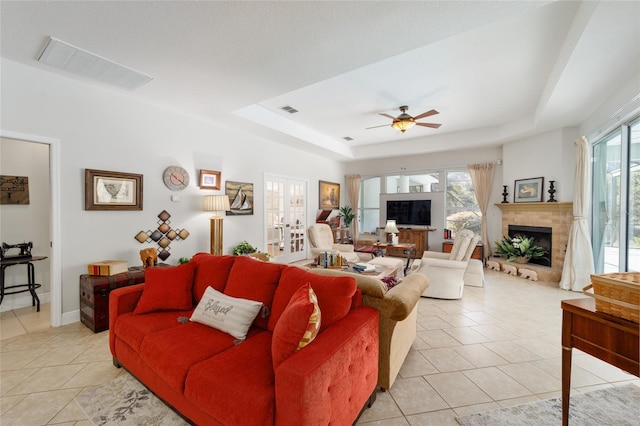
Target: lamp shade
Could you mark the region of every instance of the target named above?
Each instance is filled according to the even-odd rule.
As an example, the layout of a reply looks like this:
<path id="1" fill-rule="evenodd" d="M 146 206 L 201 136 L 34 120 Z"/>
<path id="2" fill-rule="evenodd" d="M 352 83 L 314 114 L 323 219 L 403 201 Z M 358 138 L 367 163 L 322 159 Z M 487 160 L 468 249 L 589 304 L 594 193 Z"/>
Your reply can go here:
<path id="1" fill-rule="evenodd" d="M 396 225 L 396 221 L 394 220 L 387 220 L 386 226 L 385 227 L 384 232 L 389 233 L 398 233 L 399 231 Z"/>
<path id="2" fill-rule="evenodd" d="M 407 130 L 415 125 L 413 118 L 409 119 L 406 119 L 396 120 L 393 122 L 391 126 L 396 129 L 402 132 L 403 133 Z"/>
<path id="3" fill-rule="evenodd" d="M 207 195 L 204 199 L 204 211 L 213 211 L 217 212 L 222 211 L 226 211 L 230 210 L 230 206 L 229 197 L 226 195 Z"/>

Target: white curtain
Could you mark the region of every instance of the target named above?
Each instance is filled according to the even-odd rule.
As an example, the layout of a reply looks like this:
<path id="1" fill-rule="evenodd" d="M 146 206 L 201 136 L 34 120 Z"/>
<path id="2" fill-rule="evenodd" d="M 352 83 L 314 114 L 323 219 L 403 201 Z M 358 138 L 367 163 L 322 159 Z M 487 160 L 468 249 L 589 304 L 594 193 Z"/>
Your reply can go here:
<path id="1" fill-rule="evenodd" d="M 590 195 L 588 191 L 589 175 L 589 153 L 587 140 L 584 136 L 574 142 L 577 152 L 574 187 L 573 214 L 573 221 L 570 232 L 560 284 L 560 288 L 575 291 L 580 291 L 590 283 L 590 275 L 594 273 L 594 264 L 589 227 L 587 218 L 590 204 Z"/>
<path id="2" fill-rule="evenodd" d="M 358 221 L 358 207 L 360 190 L 361 176 L 359 175 L 346 175 L 346 183 L 347 189 L 350 205 L 355 215 L 354 221 L 353 219 L 352 224 L 352 233 L 353 243 L 355 244 L 358 239 L 359 232 Z"/>
<path id="3" fill-rule="evenodd" d="M 484 247 L 484 260 L 488 259 L 492 252 L 488 236 L 486 214 L 490 199 L 495 167 L 493 163 L 487 163 L 483 164 L 473 164 L 468 166 L 469 173 L 470 173 L 477 201 L 482 214 L 481 227 L 481 237 Z"/>

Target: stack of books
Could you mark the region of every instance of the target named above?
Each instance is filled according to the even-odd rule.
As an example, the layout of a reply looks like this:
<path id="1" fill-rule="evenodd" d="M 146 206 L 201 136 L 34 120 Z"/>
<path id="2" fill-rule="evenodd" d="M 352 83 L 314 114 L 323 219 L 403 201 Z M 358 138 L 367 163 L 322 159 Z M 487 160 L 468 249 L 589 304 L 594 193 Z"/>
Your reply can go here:
<path id="1" fill-rule="evenodd" d="M 375 271 L 375 266 L 371 264 L 365 263 L 356 263 L 353 267 L 354 270 L 361 272 L 370 272 Z"/>

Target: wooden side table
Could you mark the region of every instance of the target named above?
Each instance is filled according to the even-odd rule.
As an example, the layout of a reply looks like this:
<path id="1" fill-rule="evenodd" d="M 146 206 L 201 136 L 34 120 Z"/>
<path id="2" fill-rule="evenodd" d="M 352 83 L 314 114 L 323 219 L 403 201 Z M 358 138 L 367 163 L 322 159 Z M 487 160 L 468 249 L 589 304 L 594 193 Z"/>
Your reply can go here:
<path id="1" fill-rule="evenodd" d="M 37 312 L 40 312 L 40 301 L 35 291 L 36 289 L 41 287 L 41 284 L 35 282 L 35 272 L 33 262 L 43 260 L 47 258 L 46 256 L 29 256 L 31 257 L 15 258 L 5 258 L 0 261 L 0 305 L 6 295 L 16 294 L 26 292 L 30 292 L 32 299 L 32 306 L 37 306 Z M 23 264 L 27 265 L 27 283 L 5 287 L 5 271 L 7 267 Z M 6 292 L 6 289 L 20 288 L 22 287 L 26 287 L 25 289 Z"/>
<path id="2" fill-rule="evenodd" d="M 568 426 L 571 372 L 572 351 L 574 347 L 636 376 L 640 374 L 639 354 L 640 350 L 639 339 L 639 324 L 596 311 L 594 299 L 581 298 L 583 299 L 564 300 L 560 303 L 563 311 L 562 324 L 562 421 L 564 426 Z"/>
<path id="3" fill-rule="evenodd" d="M 483 261 L 483 243 L 479 241 L 476 246 L 471 256 L 471 259 L 475 259 Z M 442 244 L 442 253 L 451 253 L 453 246 L 454 242 L 451 240 L 445 240 Z"/>
<path id="4" fill-rule="evenodd" d="M 382 243 L 378 243 L 373 246 L 377 249 L 380 250 L 382 255 L 384 256 L 387 249 L 401 250 L 403 254 L 407 257 L 406 265 L 404 270 L 405 276 L 411 265 L 412 261 L 416 254 L 417 250 L 415 244 L 405 243 L 394 244 Z"/>

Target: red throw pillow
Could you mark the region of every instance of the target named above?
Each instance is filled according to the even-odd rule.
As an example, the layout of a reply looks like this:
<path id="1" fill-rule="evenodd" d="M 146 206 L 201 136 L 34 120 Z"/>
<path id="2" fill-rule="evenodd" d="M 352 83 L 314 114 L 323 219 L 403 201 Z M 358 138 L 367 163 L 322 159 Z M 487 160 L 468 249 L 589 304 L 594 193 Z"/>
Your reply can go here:
<path id="1" fill-rule="evenodd" d="M 287 358 L 313 341 L 317 335 L 320 328 L 321 318 L 321 313 L 318 305 L 317 298 L 311 286 L 307 283 L 295 292 L 278 321 L 274 329 L 272 339 L 272 358 L 274 370 Z"/>
<path id="2" fill-rule="evenodd" d="M 178 266 L 166 268 L 147 268 L 145 271 L 145 283 L 142 295 L 134 311 L 135 314 L 139 314 L 157 311 L 168 310 L 188 310 L 192 308 L 192 296 L 191 291 L 193 282 L 194 270 L 194 265 L 191 262 Z"/>

